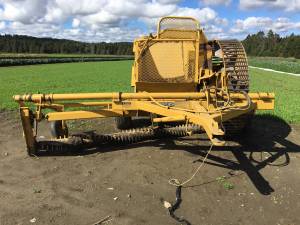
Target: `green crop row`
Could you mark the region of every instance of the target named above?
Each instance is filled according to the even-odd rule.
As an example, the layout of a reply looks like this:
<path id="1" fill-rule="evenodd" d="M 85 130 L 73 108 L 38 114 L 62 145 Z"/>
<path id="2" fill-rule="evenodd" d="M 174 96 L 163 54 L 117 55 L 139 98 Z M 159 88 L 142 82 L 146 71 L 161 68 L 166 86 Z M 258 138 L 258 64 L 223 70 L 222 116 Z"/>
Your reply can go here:
<path id="1" fill-rule="evenodd" d="M 9 67 L 4 67 L 0 68 L 0 82 L 1 86 L 0 97 L 0 109 L 13 109 L 17 110 L 18 106 L 12 99 L 12 95 L 28 93 L 67 93 L 94 92 L 112 92 L 117 91 L 126 92 L 131 91 L 130 83 L 131 75 L 131 66 L 134 61 L 129 60 L 125 61 L 117 61 L 63 64 L 53 64 L 29 66 Z M 266 111 L 282 118 L 288 122 L 295 123 L 300 123 L 300 78 L 293 76 L 254 69 L 250 69 L 250 91 L 274 92 L 276 97 L 275 104 L 275 111 Z"/>
<path id="2" fill-rule="evenodd" d="M 0 59 L 20 58 L 74 58 L 72 57 L 79 58 L 83 58 L 81 57 L 88 58 L 107 58 L 111 57 L 116 58 L 132 58 L 132 55 L 120 55 L 94 54 L 65 54 L 53 53 L 49 54 L 41 53 L 40 54 L 36 53 L 0 53 Z"/>
<path id="3" fill-rule="evenodd" d="M 45 64 L 60 63 L 81 62 L 85 62 L 106 61 L 112 61 L 125 60 L 132 59 L 129 57 L 72 57 L 66 58 L 68 57 L 63 57 L 37 58 L 33 57 L 27 58 L 22 58 L 0 58 L 0 66 L 11 66 L 24 65 Z"/>
<path id="4" fill-rule="evenodd" d="M 248 57 L 249 65 L 258 67 L 267 68 L 280 71 L 294 73 L 300 74 L 300 59 L 289 58 L 273 57 Z"/>

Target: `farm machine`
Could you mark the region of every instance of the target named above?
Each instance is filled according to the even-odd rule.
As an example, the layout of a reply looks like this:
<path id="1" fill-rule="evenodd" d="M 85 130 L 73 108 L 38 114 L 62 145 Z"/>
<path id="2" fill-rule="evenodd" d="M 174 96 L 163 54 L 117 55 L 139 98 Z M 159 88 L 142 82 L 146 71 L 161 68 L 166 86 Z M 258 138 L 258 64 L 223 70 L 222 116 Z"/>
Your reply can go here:
<path id="1" fill-rule="evenodd" d="M 34 155 L 41 151 L 59 150 L 64 148 L 77 149 L 94 146 L 98 146 L 103 143 L 116 142 L 122 143 L 139 141 L 146 137 L 183 136 L 198 132 L 205 132 L 212 145 L 221 146 L 225 144 L 226 138 L 232 135 L 241 134 L 256 110 L 270 110 L 274 108 L 274 93 L 249 92 L 249 83 L 248 64 L 246 54 L 242 44 L 236 40 L 208 40 L 196 19 L 188 17 L 164 17 L 158 22 L 157 33 L 136 39 L 133 44 L 134 58 L 131 82 L 134 91 L 130 93 L 117 92 L 109 93 L 32 94 L 14 95 L 14 100 L 19 103 L 20 114 L 27 148 L 29 155 Z M 115 116 L 118 128 L 123 129 L 118 132 L 109 134 L 101 134 L 93 132 L 85 132 L 78 134 L 69 134 L 67 124 L 69 120 L 106 118 Z M 45 119 L 51 123 L 52 138 L 47 139 L 38 137 L 38 123 Z M 145 117 L 150 121 L 149 125 L 141 128 L 132 127 L 132 121 L 139 117 Z"/>

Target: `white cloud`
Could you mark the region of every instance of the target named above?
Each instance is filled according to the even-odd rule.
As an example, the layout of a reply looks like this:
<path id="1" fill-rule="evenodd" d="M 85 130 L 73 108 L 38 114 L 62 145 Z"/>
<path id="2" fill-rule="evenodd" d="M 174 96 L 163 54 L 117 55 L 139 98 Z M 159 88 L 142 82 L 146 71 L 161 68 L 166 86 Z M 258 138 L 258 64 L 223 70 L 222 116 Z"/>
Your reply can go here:
<path id="1" fill-rule="evenodd" d="M 138 27 L 127 28 L 126 25 L 131 21 L 137 21 L 143 18 L 153 19 L 157 20 L 161 16 L 172 14 L 178 8 L 177 4 L 180 0 L 130 0 L 126 1 L 120 0 L 31 0 L 0 0 L 0 21 L 8 21 L 7 27 L 2 24 L 3 32 L 24 34 L 40 36 L 71 36 L 77 39 L 85 39 L 88 33 L 93 33 L 96 39 L 101 37 L 110 40 L 123 38 L 125 40 L 132 37 L 132 32 L 136 36 L 142 32 L 137 32 Z M 70 21 L 72 28 L 66 27 L 65 24 Z M 114 37 L 108 37 L 106 34 L 114 35 Z M 88 40 L 93 41 L 90 35 Z M 99 35 L 102 31 L 104 35 Z M 52 30 L 54 26 L 56 30 Z M 103 38 L 101 41 L 105 41 Z"/>
<path id="2" fill-rule="evenodd" d="M 286 32 L 290 30 L 296 29 L 300 29 L 300 22 L 293 22 L 289 20 L 291 19 L 285 18 L 280 18 L 276 19 L 275 23 L 273 23 L 273 30 L 274 30 L 278 32 Z"/>
<path id="3" fill-rule="evenodd" d="M 200 3 L 202 3 L 206 5 L 226 5 L 226 6 L 230 5 L 231 1 L 232 0 L 201 0 Z"/>
<path id="4" fill-rule="evenodd" d="M 74 18 L 72 22 L 72 27 L 76 28 L 79 27 L 80 23 L 80 20 L 76 18 Z"/>
<path id="5" fill-rule="evenodd" d="M 240 8 L 243 9 L 256 9 L 264 7 L 276 9 L 280 10 L 284 10 L 289 12 L 294 11 L 294 12 L 299 11 L 300 11 L 300 0 L 240 0 Z"/>
<path id="6" fill-rule="evenodd" d="M 131 41 L 135 38 L 142 35 L 144 33 L 138 29 L 134 29 L 115 27 L 103 27 L 103 29 L 99 30 L 86 29 L 81 27 L 73 28 L 62 28 L 61 26 L 53 24 L 54 25 L 44 24 L 25 24 L 18 22 L 14 22 L 8 23 L 4 29 L 1 29 L 2 22 L 0 22 L 0 27 L 1 33 L 6 33 L 24 35 L 29 35 L 39 37 L 47 37 L 67 39 L 84 41 L 91 42 L 103 42 L 101 41 L 110 42 Z"/>
<path id="7" fill-rule="evenodd" d="M 217 14 L 213 9 L 206 7 L 202 9 L 198 8 L 178 7 L 172 14 L 174 16 L 187 16 L 192 17 L 198 20 L 200 24 L 200 26 L 204 26 L 207 24 L 218 24 L 227 25 L 227 20 L 223 18 L 219 18 Z M 143 18 L 142 20 L 146 22 L 148 25 L 152 25 L 152 27 L 156 27 L 156 24 L 159 18 L 160 17 L 155 17 L 153 18 Z M 161 15 L 164 16 L 169 15 L 167 14 L 165 15 Z"/>
<path id="8" fill-rule="evenodd" d="M 36 36 L 41 37 L 53 37 L 60 32 L 61 32 L 61 27 L 56 25 L 44 24 L 26 24 L 19 22 L 12 22 L 8 23 L 4 31 L 7 33 L 13 34 L 28 35 Z"/>
<path id="9" fill-rule="evenodd" d="M 97 13 L 88 15 L 81 17 L 82 22 L 92 27 L 92 28 L 96 28 L 100 27 L 105 24 L 112 24 L 110 25 L 116 24 L 121 21 L 119 17 L 104 10 L 102 10 Z"/>
<path id="10" fill-rule="evenodd" d="M 2 20 L 17 21 L 27 24 L 34 23 L 45 15 L 46 11 L 47 4 L 47 0 L 19 0 L 15 1 L 7 0 L 1 0 L 0 3 L 2 4 L 3 10 L 0 11 L 0 19 Z"/>
<path id="11" fill-rule="evenodd" d="M 49 23 L 62 23 L 67 20 L 67 15 L 62 9 L 57 7 L 52 3 L 51 3 L 47 5 L 47 11 L 46 15 L 39 20 L 39 21 L 43 21 Z"/>
<path id="12" fill-rule="evenodd" d="M 285 18 L 272 19 L 267 17 L 250 17 L 243 20 L 236 20 L 231 27 L 231 22 L 224 18 L 220 17 L 216 11 L 208 6 L 229 5 L 233 0 L 205 0 L 199 1 L 203 7 L 184 7 L 179 5 L 180 0 L 69 0 L 0 0 L 0 28 L 2 33 L 27 34 L 25 35 L 56 37 L 88 41 L 131 41 L 140 35 L 155 31 L 156 25 L 160 17 L 172 15 L 194 17 L 199 20 L 201 26 L 205 31 L 209 38 L 221 38 L 230 37 L 231 34 L 238 35 L 261 29 L 273 29 L 279 32 L 285 32 L 289 29 L 299 29 L 299 24 Z M 250 1 L 240 0 L 240 7 L 244 9 L 250 9 L 258 7 L 268 7 L 277 8 L 281 7 L 287 11 L 294 11 L 300 8 L 299 0 L 290 0 L 288 4 L 286 0 L 252 0 Z"/>
<path id="13" fill-rule="evenodd" d="M 5 21 L 1 21 L 0 24 L 0 30 L 2 30 L 6 28 L 6 24 Z"/>
<path id="14" fill-rule="evenodd" d="M 177 9 L 177 5 L 173 3 L 175 3 L 175 1 L 158 1 L 136 0 L 132 0 L 128 1 L 120 0 L 116 0 L 112 1 L 108 1 L 108 3 L 107 4 L 103 6 L 102 10 L 106 11 L 119 17 L 120 18 L 135 18 L 144 17 L 149 18 L 160 17 L 165 15 L 169 15 Z"/>
<path id="15" fill-rule="evenodd" d="M 73 14 L 80 15 L 86 15 L 96 13 L 105 5 L 107 4 L 108 0 L 53 0 L 52 2 L 65 13 L 68 15 L 75 15 Z"/>
<path id="16" fill-rule="evenodd" d="M 182 0 L 156 0 L 156 2 L 164 4 L 175 4 L 180 2 Z"/>
<path id="17" fill-rule="evenodd" d="M 175 11 L 175 15 L 180 16 L 184 16 L 189 15 L 187 16 L 193 17 L 199 20 L 200 24 L 205 24 L 211 22 L 212 22 L 217 19 L 217 14 L 213 9 L 206 7 L 201 9 L 197 8 L 189 8 L 186 7 L 182 8 L 178 8 L 176 12 Z"/>
<path id="18" fill-rule="evenodd" d="M 175 15 L 181 16 L 185 16 L 188 15 L 197 19 L 200 23 L 200 27 L 204 29 L 205 34 L 210 38 L 213 39 L 220 38 L 224 39 L 226 35 L 224 33 L 224 29 L 222 29 L 228 25 L 228 23 L 227 19 L 223 18 L 219 18 L 217 14 L 213 9 L 206 7 L 205 8 L 199 9 L 183 8 L 179 8 Z"/>
<path id="19" fill-rule="evenodd" d="M 125 28 L 115 27 L 113 28 L 105 28 L 105 29 L 101 31 L 91 30 L 86 30 L 81 28 L 73 29 L 66 29 L 59 33 L 54 36 L 57 38 L 64 38 L 89 42 L 103 42 L 101 41 L 110 42 L 118 42 L 131 41 L 138 36 L 141 36 L 143 33 L 138 29 L 131 29 Z"/>
<path id="20" fill-rule="evenodd" d="M 118 19 L 119 20 L 131 18 L 156 18 L 172 14 L 184 14 L 188 16 L 194 16 L 205 21 L 215 18 L 217 12 L 207 7 L 202 9 L 194 8 L 180 7 L 176 4 L 180 1 L 178 0 L 116 0 L 112 1 L 108 0 L 18 0 L 14 1 L 8 0 L 0 0 L 0 5 L 2 5 L 3 9 L 0 13 L 0 19 L 5 20 L 16 21 L 24 23 L 49 22 L 64 22 L 69 17 L 74 17 L 90 19 L 91 23 L 96 22 L 105 24 L 114 22 Z"/>
<path id="21" fill-rule="evenodd" d="M 276 32 L 283 33 L 296 29 L 300 29 L 300 22 L 292 22 L 290 19 L 281 17 L 276 19 L 272 19 L 268 17 L 249 17 L 244 20 L 236 20 L 235 23 L 234 27 L 229 31 L 232 33 L 241 33 L 239 34 L 246 33 L 251 33 L 256 32 L 261 30 L 266 31 L 270 30 L 271 29 Z"/>

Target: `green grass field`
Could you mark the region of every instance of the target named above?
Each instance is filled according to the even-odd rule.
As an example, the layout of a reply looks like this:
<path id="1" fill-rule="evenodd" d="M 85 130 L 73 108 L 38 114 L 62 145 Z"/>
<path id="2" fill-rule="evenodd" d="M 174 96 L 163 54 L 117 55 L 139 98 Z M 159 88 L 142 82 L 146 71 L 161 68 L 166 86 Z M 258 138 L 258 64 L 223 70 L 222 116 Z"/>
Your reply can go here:
<path id="1" fill-rule="evenodd" d="M 267 112 L 275 115 L 280 117 L 290 123 L 300 123 L 300 77 L 297 77 L 289 75 L 281 74 L 255 69 L 250 69 L 250 91 L 273 92 L 275 93 L 275 110 L 272 112 Z"/>
<path id="2" fill-rule="evenodd" d="M 1 85 L 0 98 L 0 109 L 16 109 L 17 105 L 12 100 L 12 96 L 16 94 L 31 93 L 42 93 L 93 92 L 124 91 L 131 91 L 130 82 L 131 67 L 132 61 L 110 61 L 106 62 L 95 62 L 60 64 L 51 64 L 27 66 L 9 67 L 4 67 L 0 68 L 0 81 Z"/>
<path id="3" fill-rule="evenodd" d="M 300 59 L 291 58 L 271 57 L 249 57 L 248 60 L 250 65 L 253 66 L 259 67 L 272 69 L 275 70 L 287 72 L 300 74 Z"/>
<path id="4" fill-rule="evenodd" d="M 97 92 L 120 91 L 126 92 L 131 91 L 130 82 L 131 67 L 132 61 L 111 61 L 109 62 L 75 63 L 65 64 L 54 64 L 27 66 L 11 67 L 6 67 L 0 68 L 0 81 L 1 85 L 0 98 L 0 109 L 17 109 L 18 105 L 12 100 L 12 96 L 16 94 L 33 93 L 56 93 L 79 92 Z M 276 108 L 273 112 L 269 112 L 282 118 L 291 123 L 300 123 L 300 78 L 287 75 L 263 71 L 255 69 L 250 69 L 251 87 L 251 91 L 275 92 L 276 96 Z"/>

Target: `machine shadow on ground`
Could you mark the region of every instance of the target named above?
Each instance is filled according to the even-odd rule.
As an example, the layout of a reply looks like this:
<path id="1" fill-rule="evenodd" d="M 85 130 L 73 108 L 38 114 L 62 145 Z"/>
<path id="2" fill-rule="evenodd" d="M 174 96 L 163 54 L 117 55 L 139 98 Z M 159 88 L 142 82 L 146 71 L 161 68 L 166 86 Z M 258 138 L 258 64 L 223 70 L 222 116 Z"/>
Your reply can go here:
<path id="1" fill-rule="evenodd" d="M 290 162 L 289 153 L 300 152 L 300 146 L 287 139 L 292 129 L 291 126 L 279 117 L 262 113 L 261 115 L 255 115 L 248 130 L 233 140 L 228 141 L 226 146 L 220 147 L 214 146 L 213 151 L 209 154 L 205 163 L 211 165 L 223 168 L 229 169 L 227 178 L 240 175 L 245 173 L 259 192 L 263 195 L 270 195 L 274 190 L 271 184 L 262 176 L 261 172 L 267 165 L 280 167 L 287 166 Z M 180 138 L 167 138 L 156 140 L 150 140 L 132 144 L 120 145 L 104 145 L 96 148 L 84 150 L 79 152 L 75 152 L 43 153 L 38 156 L 66 156 L 83 155 L 115 151 L 130 150 L 141 147 L 156 147 L 161 150 L 182 150 L 201 157 L 201 158 L 193 162 L 202 161 L 211 145 L 203 133 L 202 135 L 196 137 Z M 221 157 L 213 152 L 223 151 L 232 152 L 235 159 L 228 159 Z M 189 187 L 201 186 L 207 183 L 197 184 Z"/>

